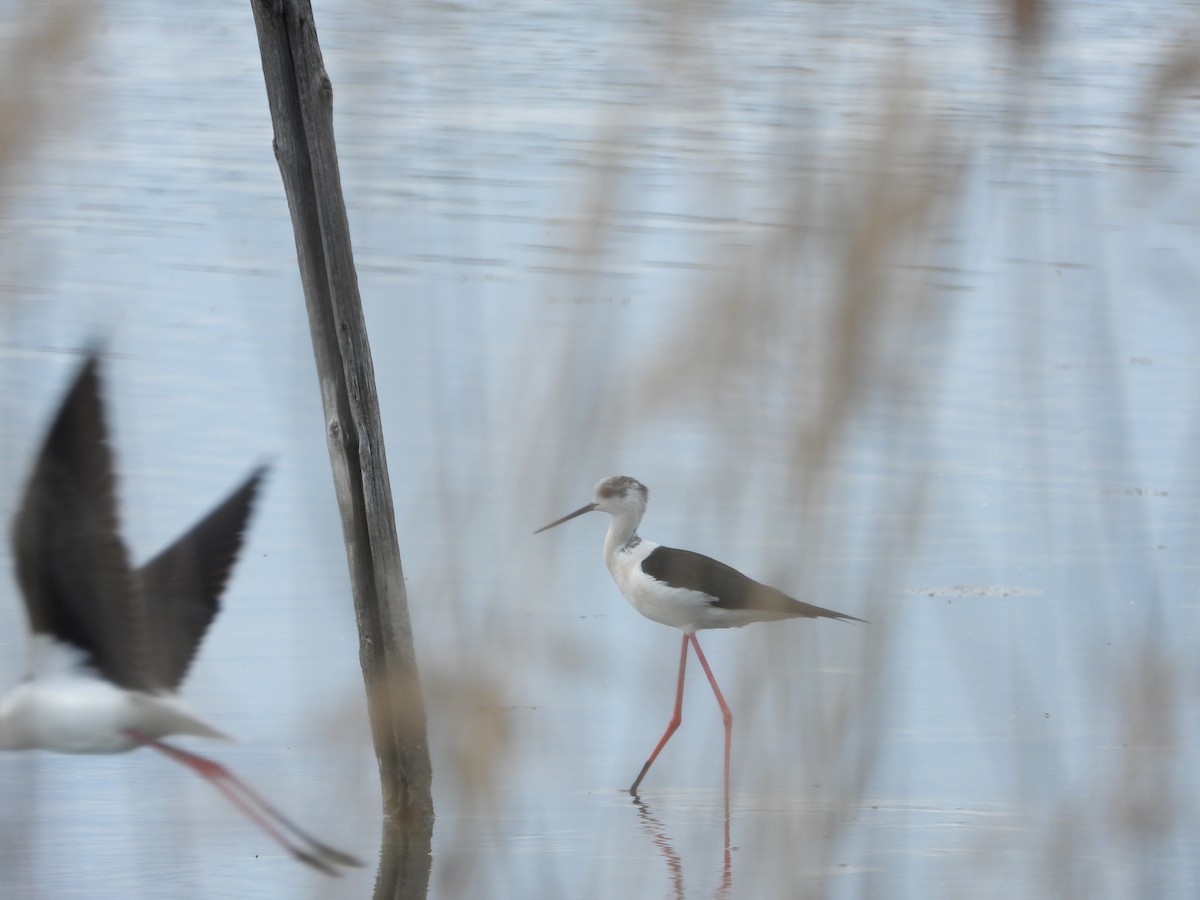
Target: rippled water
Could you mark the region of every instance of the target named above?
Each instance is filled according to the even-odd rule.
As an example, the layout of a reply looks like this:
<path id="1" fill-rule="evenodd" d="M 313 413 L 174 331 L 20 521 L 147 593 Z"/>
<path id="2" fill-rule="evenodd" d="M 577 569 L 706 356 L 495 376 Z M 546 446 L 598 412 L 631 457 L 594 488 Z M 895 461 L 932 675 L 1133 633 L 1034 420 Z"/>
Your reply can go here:
<path id="1" fill-rule="evenodd" d="M 997 8 L 930 4 L 420 5 L 338 2 L 315 11 L 335 95 L 343 176 L 376 366 L 436 772 L 432 897 L 672 896 L 1194 895 L 1196 731 L 1185 715 L 1196 685 L 1196 306 L 1196 111 L 1169 103 L 1152 141 L 1144 114 L 1190 15 L 1171 4 L 1056 7 L 1042 61 L 1018 78 Z M 248 4 L 195 8 L 134 1 L 98 8 L 60 116 L 13 180 L 0 247 L 0 515 L 11 515 L 44 423 L 86 342 L 101 338 L 128 537 L 136 558 L 151 555 L 259 461 L 274 470 L 222 610 L 183 693 L 240 744 L 205 747 L 333 843 L 373 860 L 381 828 L 352 614 L 308 335 Z M 293 864 L 185 771 L 142 752 L 108 759 L 9 754 L 0 760 L 0 895 L 15 897 L 367 896 L 375 873 L 354 873 L 335 887 Z M 622 471 L 652 487 L 645 537 L 711 554 L 812 601 L 873 620 L 871 626 L 794 622 L 702 636 L 736 714 L 729 854 L 720 799 L 721 719 L 694 671 L 681 728 L 648 777 L 640 805 L 624 793 L 669 716 L 678 638 L 629 610 L 600 563 L 601 516 L 533 537 L 533 529 L 587 501 L 594 481 Z M 883 331 L 850 369 L 867 372 L 817 489 L 796 491 L 797 472 L 819 456 L 814 413 L 838 384 L 821 366 L 838 352 L 834 298 L 855 286 L 844 260 L 883 145 L 887 169 L 936 184 L 930 237 L 890 261 L 873 293 L 923 298 L 927 312 Z M 13 588 L 0 598 L 0 684 L 23 675 L 23 616 Z M 703 365 L 715 337 L 747 329 L 759 343 L 736 364 Z M 888 109 L 917 129 L 886 135 Z"/>

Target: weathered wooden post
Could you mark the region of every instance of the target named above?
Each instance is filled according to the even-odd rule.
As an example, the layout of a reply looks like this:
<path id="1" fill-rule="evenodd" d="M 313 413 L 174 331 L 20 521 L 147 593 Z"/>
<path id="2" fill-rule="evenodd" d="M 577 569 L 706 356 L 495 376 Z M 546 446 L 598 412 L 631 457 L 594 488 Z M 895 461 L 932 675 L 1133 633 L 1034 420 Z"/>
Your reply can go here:
<path id="1" fill-rule="evenodd" d="M 423 896 L 427 887 L 433 814 L 430 766 L 423 709 L 408 612 L 370 351 L 357 283 L 334 139 L 331 84 L 324 68 L 309 0 L 252 0 L 274 132 L 274 147 L 290 208 L 325 413 L 329 449 L 346 544 L 360 639 L 360 655 L 380 772 L 384 815 L 384 859 L 376 889 L 376 897 Z"/>

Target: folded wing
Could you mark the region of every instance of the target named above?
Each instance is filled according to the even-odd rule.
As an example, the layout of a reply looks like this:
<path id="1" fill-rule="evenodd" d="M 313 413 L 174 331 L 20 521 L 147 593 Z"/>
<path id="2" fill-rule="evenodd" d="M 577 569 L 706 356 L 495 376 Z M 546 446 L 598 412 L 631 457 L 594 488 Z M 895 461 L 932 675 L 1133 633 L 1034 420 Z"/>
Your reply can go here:
<path id="1" fill-rule="evenodd" d="M 776 589 L 758 582 L 727 565 L 704 555 L 674 548 L 658 547 L 643 560 L 642 569 L 648 575 L 671 586 L 701 592 L 713 598 L 713 606 L 721 609 L 745 611 L 761 614 L 762 618 L 823 617 L 841 620 L 865 621 L 852 616 L 798 601 Z"/>

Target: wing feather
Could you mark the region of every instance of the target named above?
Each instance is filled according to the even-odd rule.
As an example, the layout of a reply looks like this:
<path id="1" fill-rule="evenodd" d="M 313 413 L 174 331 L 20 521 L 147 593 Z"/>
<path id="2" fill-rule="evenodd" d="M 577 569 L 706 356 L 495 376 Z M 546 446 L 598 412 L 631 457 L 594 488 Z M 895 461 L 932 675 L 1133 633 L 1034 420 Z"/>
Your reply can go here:
<path id="1" fill-rule="evenodd" d="M 184 679 L 201 641 L 219 609 L 220 599 L 241 548 L 246 527 L 265 469 L 260 467 L 223 501 L 192 528 L 138 570 L 140 593 L 144 599 L 148 632 L 154 637 L 148 652 L 149 677 L 157 687 L 174 690 Z"/>
<path id="2" fill-rule="evenodd" d="M 97 355 L 89 355 L 55 416 L 36 461 L 15 519 L 12 534 L 16 572 L 33 632 L 75 645 L 102 675 L 121 686 L 134 689 L 146 687 L 142 654 L 145 644 L 138 598 L 125 546 L 120 537 L 115 495 L 116 487 L 100 392 Z"/>
<path id="3" fill-rule="evenodd" d="M 642 563 L 642 569 L 649 576 L 672 586 L 698 591 L 712 597 L 714 608 L 762 613 L 763 618 L 820 617 L 842 620 L 865 621 L 855 617 L 795 600 L 777 589 L 760 583 L 725 564 L 699 553 L 660 546 L 651 552 Z"/>

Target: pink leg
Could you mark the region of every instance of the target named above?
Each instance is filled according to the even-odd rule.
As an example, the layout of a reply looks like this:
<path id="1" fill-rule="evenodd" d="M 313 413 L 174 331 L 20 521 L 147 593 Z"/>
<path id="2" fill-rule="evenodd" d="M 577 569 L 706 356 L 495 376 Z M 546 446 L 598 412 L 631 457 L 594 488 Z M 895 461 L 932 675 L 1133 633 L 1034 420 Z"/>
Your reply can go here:
<path id="1" fill-rule="evenodd" d="M 641 770 L 635 781 L 630 789 L 630 793 L 636 796 L 638 788 L 653 763 L 670 738 L 680 725 L 682 716 L 682 705 L 689 635 L 685 634 L 682 640 L 677 685 L 677 691 L 673 715 L 664 734 Z"/>
<path id="2" fill-rule="evenodd" d="M 248 818 L 284 849 L 297 859 L 329 875 L 339 875 L 335 865 L 362 866 L 362 862 L 313 838 L 271 805 L 259 794 L 220 764 L 212 760 L 183 750 L 130 729 L 129 734 L 144 745 L 151 747 L 189 768 L 208 781 Z M 302 844 L 308 844 L 307 849 L 288 838 L 285 832 L 289 832 Z"/>
<path id="3" fill-rule="evenodd" d="M 714 693 L 722 713 L 725 730 L 724 778 L 724 794 L 726 810 L 728 810 L 729 800 L 731 741 L 733 717 L 714 676 L 696 638 L 694 633 L 685 636 L 685 642 L 690 639 L 698 659 L 706 675 Z"/>

